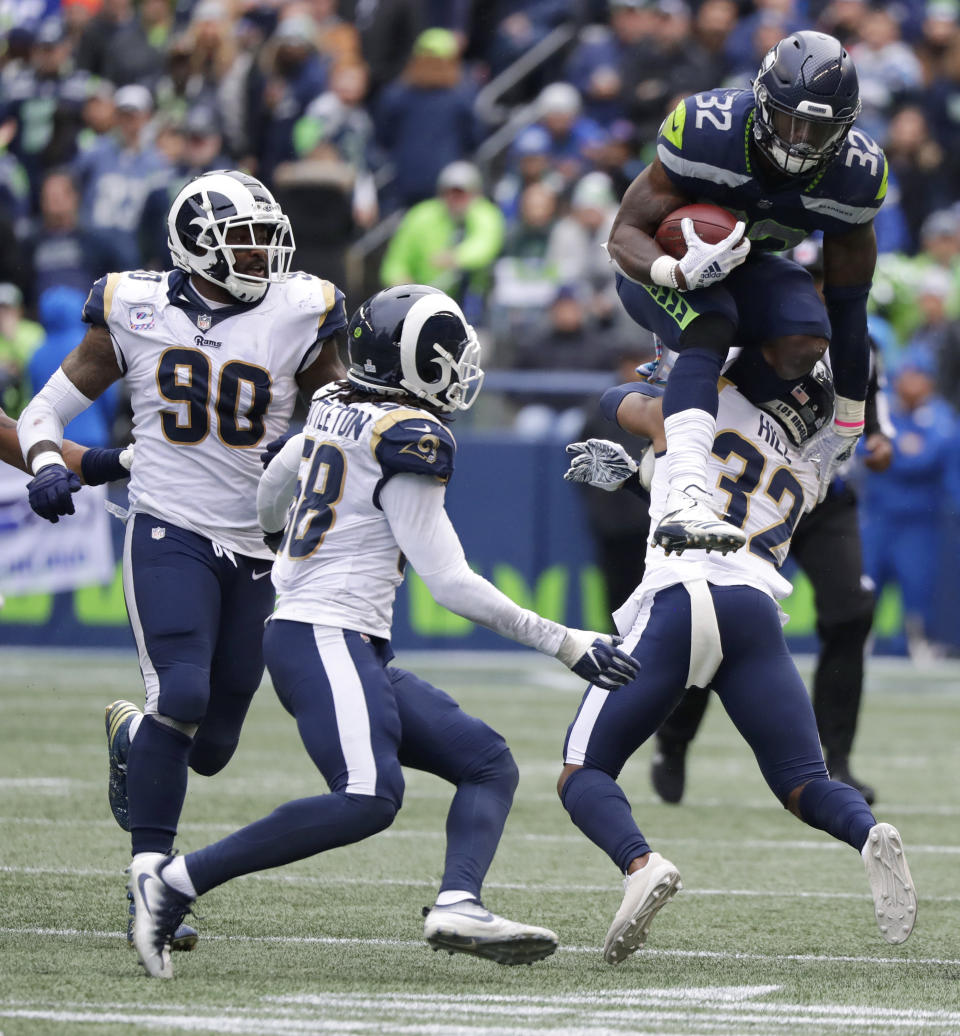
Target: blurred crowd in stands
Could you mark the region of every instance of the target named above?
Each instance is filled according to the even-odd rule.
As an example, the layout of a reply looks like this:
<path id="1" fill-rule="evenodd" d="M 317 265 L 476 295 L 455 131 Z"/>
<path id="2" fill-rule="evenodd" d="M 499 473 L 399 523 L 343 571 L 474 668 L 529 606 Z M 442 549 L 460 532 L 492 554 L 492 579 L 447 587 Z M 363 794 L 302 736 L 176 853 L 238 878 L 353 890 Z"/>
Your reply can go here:
<path id="1" fill-rule="evenodd" d="M 431 0 L 2 0 L 0 15 L 0 401 L 13 416 L 83 334 L 79 311 L 91 282 L 111 270 L 168 267 L 164 213 L 185 181 L 206 170 L 237 165 L 266 181 L 291 218 L 297 242 L 296 266 L 343 285 L 351 307 L 378 286 L 411 281 L 429 282 L 455 295 L 482 334 L 488 369 L 610 372 L 625 361 L 647 359 L 653 344 L 621 311 L 602 245 L 623 192 L 653 154 L 658 124 L 680 96 L 719 86 L 748 87 L 767 48 L 796 28 L 819 27 L 841 38 L 856 61 L 863 103 L 859 124 L 882 144 L 889 158 L 888 196 L 876 225 L 881 254 L 872 297 L 873 331 L 890 375 L 893 418 L 900 435 L 891 471 L 867 478 L 866 509 L 882 543 L 904 507 L 955 508 L 957 496 L 945 458 L 960 442 L 956 414 L 960 401 L 960 10 L 955 0 Z M 583 420 L 585 402 L 573 376 L 568 392 L 516 394 L 517 428 L 525 434 L 565 436 Z M 111 396 L 89 411 L 72 437 L 94 444 L 109 441 L 119 400 Z M 920 581 L 921 562 L 896 579 Z M 518 60 L 531 66 L 521 79 L 510 75 Z"/>

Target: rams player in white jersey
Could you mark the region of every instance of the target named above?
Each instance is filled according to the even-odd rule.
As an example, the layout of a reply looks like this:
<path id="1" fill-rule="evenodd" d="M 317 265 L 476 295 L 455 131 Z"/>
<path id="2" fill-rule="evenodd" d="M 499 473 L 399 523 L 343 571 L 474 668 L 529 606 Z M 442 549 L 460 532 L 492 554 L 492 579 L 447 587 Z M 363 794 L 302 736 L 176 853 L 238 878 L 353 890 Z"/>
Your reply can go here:
<path id="1" fill-rule="evenodd" d="M 272 555 L 262 541 L 255 504 L 262 445 L 286 431 L 298 390 L 307 396 L 343 372 L 336 348 L 346 323 L 343 294 L 329 282 L 290 270 L 295 243 L 288 218 L 258 179 L 224 169 L 195 178 L 175 197 L 168 216 L 169 247 L 176 267 L 173 271 L 111 273 L 94 284 L 82 312 L 90 330 L 24 410 L 17 427 L 24 458 L 36 476 L 29 488 L 35 511 L 52 521 L 72 511 L 71 495 L 80 483 L 65 466 L 61 450 L 63 427 L 116 380 L 124 379 L 131 397 L 136 458 L 131 476 L 123 568 L 125 598 L 146 691 L 145 713 L 127 701 L 107 708 L 111 807 L 120 826 L 131 832 L 133 857 L 171 850 L 186 790 L 188 767 L 208 776 L 224 768 L 236 748 L 243 719 L 263 673 L 262 628 L 275 600 L 269 577 Z"/>
<path id="2" fill-rule="evenodd" d="M 614 615 L 625 646 L 641 665 L 639 677 L 613 695 L 596 685 L 588 689 L 567 735 L 558 792 L 575 825 L 608 855 L 625 875 L 623 901 L 606 936 L 603 959 L 615 965 L 644 945 L 653 916 L 682 886 L 677 868 L 650 847 L 633 818 L 628 802 L 616 780 L 628 757 L 656 731 L 688 687 L 712 687 L 754 753 L 766 781 L 782 804 L 801 820 L 844 841 L 863 855 L 882 938 L 897 944 L 908 938 L 916 918 L 917 899 L 898 832 L 891 825 L 877 822 L 859 790 L 828 778 L 811 702 L 783 639 L 778 601 L 791 592 L 791 584 L 778 573 L 800 515 L 815 507 L 821 492 L 820 436 L 830 432 L 835 392 L 824 364 L 772 400 L 763 396 L 770 379 L 757 352 L 743 352 L 720 381 L 717 432 L 707 467 L 713 507 L 745 535 L 745 549 L 726 556 L 676 543 L 673 554 L 652 541 L 648 546 L 645 575 L 636 591 Z M 621 446 L 603 439 L 568 446 L 574 457 L 566 478 L 610 489 L 635 485 L 641 471 Z M 609 390 L 602 401 L 607 416 L 631 432 L 651 437 L 657 450 L 665 448 L 658 388 L 639 382 Z M 651 527 L 666 510 L 669 488 L 664 463 L 656 461 L 651 488 Z"/>
<path id="3" fill-rule="evenodd" d="M 257 499 L 261 523 L 278 549 L 273 576 L 279 599 L 263 638 L 268 667 L 280 701 L 296 719 L 303 742 L 331 793 L 286 803 L 266 817 L 204 849 L 177 858 L 159 853 L 134 858 L 130 884 L 137 906 L 133 941 L 149 975 L 170 977 L 169 941 L 195 897 L 238 875 L 281 865 L 368 837 L 390 825 L 403 799 L 402 765 L 434 773 L 457 787 L 446 821 L 446 866 L 438 898 L 426 914 L 424 936 L 434 948 L 469 953 L 505 964 L 531 963 L 553 953 L 558 943 L 553 932 L 496 916 L 481 905 L 481 886 L 499 841 L 518 780 L 517 768 L 502 736 L 466 713 L 446 693 L 391 663 L 390 635 L 395 594 L 409 560 L 439 603 L 512 639 L 556 657 L 580 676 L 612 690 L 632 677 L 636 665 L 605 635 L 563 627 L 515 604 L 470 568 L 444 507 L 445 486 L 453 471 L 456 444 L 444 418 L 473 404 L 483 378 L 476 335 L 453 300 L 430 286 L 408 285 L 385 290 L 361 305 L 348 327 L 348 378 L 316 394 L 304 431 L 286 443 L 263 475 Z"/>

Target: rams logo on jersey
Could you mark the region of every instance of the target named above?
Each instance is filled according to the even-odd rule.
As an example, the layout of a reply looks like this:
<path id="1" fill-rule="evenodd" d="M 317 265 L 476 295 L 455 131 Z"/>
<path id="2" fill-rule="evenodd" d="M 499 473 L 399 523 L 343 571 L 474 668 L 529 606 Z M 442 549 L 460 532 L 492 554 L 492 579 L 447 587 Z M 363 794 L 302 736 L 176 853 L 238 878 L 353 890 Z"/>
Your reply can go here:
<path id="1" fill-rule="evenodd" d="M 417 456 L 429 464 L 434 464 L 437 460 L 439 445 L 439 437 L 433 434 L 425 434 L 420 438 L 416 444 L 409 443 L 402 447 L 399 452 Z"/>

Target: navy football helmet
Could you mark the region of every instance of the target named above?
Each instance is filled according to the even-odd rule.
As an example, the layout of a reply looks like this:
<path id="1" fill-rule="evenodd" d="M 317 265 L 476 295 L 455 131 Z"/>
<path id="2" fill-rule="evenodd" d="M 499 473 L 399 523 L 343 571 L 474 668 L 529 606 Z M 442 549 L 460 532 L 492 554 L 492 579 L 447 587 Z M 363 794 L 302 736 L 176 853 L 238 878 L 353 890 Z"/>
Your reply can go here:
<path id="1" fill-rule="evenodd" d="M 786 387 L 780 395 L 772 399 L 765 398 L 761 386 L 769 377 L 769 370 L 765 371 L 761 382 L 757 377 L 760 366 L 765 364 L 758 350 L 744 350 L 724 372 L 724 376 L 733 381 L 740 393 L 761 410 L 770 415 L 784 430 L 793 446 L 800 447 L 833 418 L 835 404 L 835 392 L 831 372 L 824 362 L 818 361 L 810 372 L 791 388 Z"/>
<path id="2" fill-rule="evenodd" d="M 766 54 L 754 84 L 756 110 L 753 131 L 755 141 L 762 152 L 778 169 L 790 175 L 808 174 L 826 164 L 838 151 L 861 108 L 857 74 L 851 58 L 838 40 L 823 33 L 806 30 L 797 32 L 779 42 Z"/>
<path id="3" fill-rule="evenodd" d="M 266 187 L 256 178 L 235 170 L 217 170 L 198 176 L 184 186 L 174 200 L 168 214 L 168 246 L 175 266 L 224 288 L 241 302 L 253 302 L 262 298 L 269 284 L 284 281 L 289 272 L 295 247 L 290 221 Z M 235 251 L 256 247 L 266 252 L 266 270 L 262 276 L 238 273 L 235 267 Z M 240 230 L 228 245 L 225 237 L 235 228 Z"/>
<path id="4" fill-rule="evenodd" d="M 446 412 L 469 409 L 477 397 L 484 375 L 479 365 L 480 348 L 475 331 L 467 322 L 458 304 L 444 293 L 430 286 L 413 284 L 386 289 L 366 300 L 354 314 L 348 327 L 348 381 L 375 394 L 390 395 L 412 394 Z"/>

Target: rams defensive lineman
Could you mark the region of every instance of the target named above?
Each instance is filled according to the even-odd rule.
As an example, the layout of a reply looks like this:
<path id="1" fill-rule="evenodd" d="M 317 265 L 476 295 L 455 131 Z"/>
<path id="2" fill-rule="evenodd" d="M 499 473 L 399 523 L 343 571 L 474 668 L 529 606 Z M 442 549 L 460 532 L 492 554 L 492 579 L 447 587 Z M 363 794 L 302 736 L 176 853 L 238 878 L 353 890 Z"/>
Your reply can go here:
<path id="1" fill-rule="evenodd" d="M 852 61 L 837 39 L 815 31 L 799 31 L 781 41 L 766 55 L 752 90 L 711 90 L 683 100 L 660 126 L 656 158 L 627 189 L 607 246 L 618 270 L 618 292 L 629 314 L 679 354 L 663 403 L 671 493 L 654 538 L 678 551 L 697 544 L 727 551 L 744 546 L 743 530 L 719 519 L 710 506 L 705 467 L 716 430 L 717 380 L 730 345 L 761 349 L 770 363 L 767 399 L 780 393 L 779 377 L 794 381 L 810 370 L 829 345 L 837 392 L 836 413 L 821 446 L 823 467 L 833 467 L 849 455 L 862 431 L 869 356 L 866 329 L 866 303 L 878 250 L 872 222 L 887 193 L 887 164 L 879 145 L 853 125 L 860 108 L 858 81 Z M 690 223 L 682 224 L 688 252 L 678 261 L 663 253 L 652 237 L 665 215 L 691 202 L 711 202 L 730 210 L 741 221 L 726 239 L 711 246 L 700 239 Z M 825 304 L 818 296 L 811 278 L 800 266 L 773 253 L 788 249 L 818 229 L 823 232 Z"/>
<path id="2" fill-rule="evenodd" d="M 568 732 L 558 792 L 575 825 L 610 857 L 626 876 L 623 902 L 605 938 L 604 959 L 614 965 L 643 945 L 653 916 L 682 885 L 676 867 L 649 847 L 616 780 L 628 757 L 656 731 L 688 687 L 712 687 L 754 753 L 768 785 L 783 805 L 808 825 L 825 831 L 862 853 L 882 937 L 894 944 L 907 939 L 916 919 L 916 896 L 897 830 L 888 824 L 878 824 L 859 790 L 828 778 L 810 699 L 784 642 L 778 601 L 793 589 L 779 573 L 798 519 L 816 504 L 820 486 L 819 462 L 804 457 L 803 444 L 830 431 L 835 393 L 823 363 L 777 398 L 765 398 L 763 361 L 754 353 L 742 353 L 720 382 L 717 431 L 707 465 L 710 505 L 745 536 L 745 549 L 724 557 L 698 549 L 670 555 L 653 541 L 649 544 L 644 579 L 614 617 L 627 648 L 641 665 L 640 676 L 612 696 L 599 687 L 590 687 Z M 565 478 L 611 489 L 636 479 L 637 466 L 617 444 L 591 440 L 567 448 L 576 455 Z M 653 437 L 655 446 L 664 444 L 654 387 L 635 382 L 604 394 L 606 413 L 628 431 Z M 657 460 L 651 488 L 651 519 L 660 519 L 668 505 L 669 489 L 664 462 Z"/>
<path id="3" fill-rule="evenodd" d="M 286 443 L 263 475 L 257 497 L 261 523 L 279 547 L 273 575 L 279 598 L 263 640 L 273 684 L 285 708 L 295 717 L 304 746 L 328 783 L 331 793 L 286 803 L 272 814 L 212 845 L 184 856 L 144 855 L 133 860 L 130 887 L 137 904 L 134 941 L 143 966 L 154 977 L 171 977 L 169 942 L 194 897 L 238 875 L 281 865 L 368 837 L 391 824 L 404 796 L 402 765 L 434 773 L 457 787 L 446 821 L 446 867 L 436 904 L 426 912 L 424 934 L 433 947 L 485 957 L 503 964 L 532 963 L 557 949 L 555 933 L 496 916 L 480 902 L 481 886 L 500 839 L 518 780 L 517 767 L 502 736 L 464 712 L 450 696 L 409 672 L 389 664 L 393 601 L 409 560 L 439 603 L 512 639 L 556 657 L 580 676 L 613 690 L 636 673 L 635 663 L 602 634 L 565 628 L 513 603 L 470 568 L 444 507 L 445 487 L 453 472 L 456 444 L 443 418 L 472 404 L 482 381 L 476 335 L 453 300 L 432 287 L 408 285 L 384 290 L 364 303 L 350 321 L 348 336 L 350 363 L 347 379 L 316 394 L 304 431 Z"/>
<path id="4" fill-rule="evenodd" d="M 133 856 L 171 850 L 186 790 L 188 766 L 205 776 L 223 769 L 236 748 L 243 720 L 263 672 L 262 627 L 275 602 L 270 577 L 272 555 L 262 541 L 255 508 L 261 445 L 285 432 L 299 388 L 308 395 L 342 371 L 335 340 L 346 324 L 343 294 L 327 281 L 290 270 L 295 243 L 289 221 L 261 182 L 240 172 L 225 170 L 204 174 L 184 186 L 168 214 L 169 247 L 177 269 L 165 273 L 137 271 L 110 274 L 95 283 L 82 311 L 90 330 L 22 413 L 17 427 L 24 457 L 34 473 L 30 499 L 38 513 L 52 521 L 73 510 L 70 497 L 79 485 L 61 457 L 62 428 L 113 382 L 124 378 L 132 400 L 136 459 L 129 486 L 130 509 L 123 558 L 124 591 L 146 691 L 145 715 L 129 702 L 115 703 L 107 709 L 111 807 L 120 826 L 131 831 Z"/>

